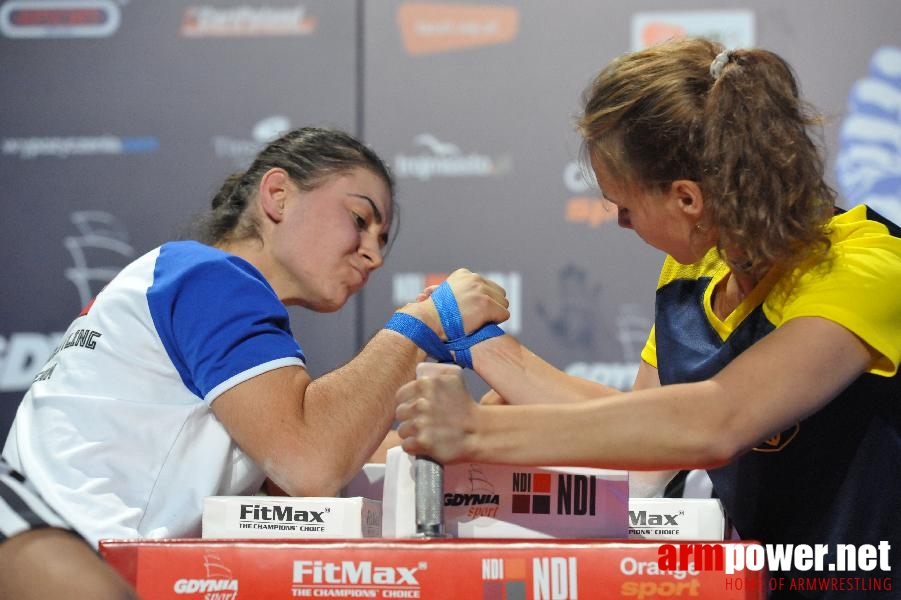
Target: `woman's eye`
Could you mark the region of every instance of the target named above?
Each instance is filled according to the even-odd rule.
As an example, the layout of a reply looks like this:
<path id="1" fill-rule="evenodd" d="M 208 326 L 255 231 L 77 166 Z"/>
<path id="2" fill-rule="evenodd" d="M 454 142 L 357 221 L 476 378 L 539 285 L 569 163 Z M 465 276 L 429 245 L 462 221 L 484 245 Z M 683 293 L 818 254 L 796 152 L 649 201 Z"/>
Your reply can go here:
<path id="1" fill-rule="evenodd" d="M 352 213 L 354 221 L 357 227 L 364 229 L 366 228 L 366 221 L 363 217 L 356 213 Z"/>

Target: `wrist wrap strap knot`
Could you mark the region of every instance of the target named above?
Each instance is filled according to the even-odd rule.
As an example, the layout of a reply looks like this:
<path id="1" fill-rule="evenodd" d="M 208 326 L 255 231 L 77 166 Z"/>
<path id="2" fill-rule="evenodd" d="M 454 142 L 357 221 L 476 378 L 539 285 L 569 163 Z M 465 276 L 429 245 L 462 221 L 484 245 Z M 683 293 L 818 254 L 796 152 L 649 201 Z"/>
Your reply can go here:
<path id="1" fill-rule="evenodd" d="M 445 280 L 431 296 L 448 339 L 447 343 L 442 342 L 437 334 L 420 320 L 405 313 L 395 313 L 384 327 L 402 334 L 439 362 L 454 362 L 464 368 L 472 368 L 472 357 L 469 349 L 474 345 L 490 338 L 499 336 L 505 333 L 499 326 L 493 323 L 488 323 L 469 335 L 465 334 L 460 310 L 449 284 Z"/>

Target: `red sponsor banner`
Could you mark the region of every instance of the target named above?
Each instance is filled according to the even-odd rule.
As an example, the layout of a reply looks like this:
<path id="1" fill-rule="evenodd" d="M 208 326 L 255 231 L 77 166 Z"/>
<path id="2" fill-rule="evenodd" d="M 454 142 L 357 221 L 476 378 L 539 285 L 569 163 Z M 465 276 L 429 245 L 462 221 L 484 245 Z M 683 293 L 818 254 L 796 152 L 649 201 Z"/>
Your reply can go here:
<path id="1" fill-rule="evenodd" d="M 686 569 L 663 572 L 658 565 L 660 543 L 586 540 L 541 540 L 386 539 L 380 540 L 205 540 L 101 541 L 100 550 L 105 559 L 134 584 L 140 596 L 156 600 L 193 598 L 211 600 L 314 598 L 395 598 L 511 600 L 570 600 L 598 598 L 714 598 L 718 600 L 764 598 L 764 584 L 749 585 L 753 581 L 761 582 L 761 572 L 737 572 L 727 576 L 723 571 Z"/>

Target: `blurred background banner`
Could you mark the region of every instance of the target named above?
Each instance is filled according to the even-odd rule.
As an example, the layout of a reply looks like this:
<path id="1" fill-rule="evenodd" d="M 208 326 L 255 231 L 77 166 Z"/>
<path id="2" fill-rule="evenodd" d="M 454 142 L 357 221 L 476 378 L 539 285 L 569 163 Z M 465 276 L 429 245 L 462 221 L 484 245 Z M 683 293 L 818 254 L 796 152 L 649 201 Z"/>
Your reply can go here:
<path id="1" fill-rule="evenodd" d="M 653 315 L 653 294 L 662 255 L 616 225 L 614 207 L 605 205 L 582 164 L 574 120 L 590 78 L 614 56 L 675 36 L 704 34 L 732 47 L 762 46 L 780 53 L 797 69 L 804 95 L 830 118 L 823 132 L 831 179 L 845 207 L 870 199 L 888 216 L 901 217 L 901 4 L 894 0 L 757 0 L 753 2 L 656 0 L 529 0 L 468 3 L 385 0 L 228 1 L 70 0 L 0 0 L 0 195 L 4 209 L 0 227 L 3 268 L 0 320 L 0 439 L 2 443 L 22 395 L 74 316 L 123 265 L 166 240 L 182 236 L 229 172 L 245 168 L 264 143 L 288 129 L 305 125 L 337 126 L 361 137 L 388 162 L 397 176 L 401 229 L 385 267 L 373 276 L 367 289 L 336 314 L 319 315 L 292 308 L 292 327 L 316 376 L 343 364 L 386 321 L 392 310 L 461 265 L 491 276 L 508 289 L 513 317 L 504 327 L 561 369 L 625 389 L 630 386 Z"/>

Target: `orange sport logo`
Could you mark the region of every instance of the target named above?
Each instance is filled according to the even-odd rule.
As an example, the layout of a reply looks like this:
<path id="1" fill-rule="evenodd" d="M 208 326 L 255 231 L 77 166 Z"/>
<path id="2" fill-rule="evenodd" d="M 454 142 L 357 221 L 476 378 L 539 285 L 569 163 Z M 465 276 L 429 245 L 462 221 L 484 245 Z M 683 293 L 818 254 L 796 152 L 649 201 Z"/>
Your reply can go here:
<path id="1" fill-rule="evenodd" d="M 753 451 L 758 452 L 780 452 L 791 443 L 800 431 L 800 424 L 795 424 L 794 426 L 769 438 L 754 448 Z"/>
<path id="2" fill-rule="evenodd" d="M 426 4 L 412 2 L 403 4 L 398 10 L 397 21 L 406 51 L 412 55 L 431 54 L 510 42 L 517 36 L 519 20 L 519 11 L 515 7 L 486 5 Z"/>

